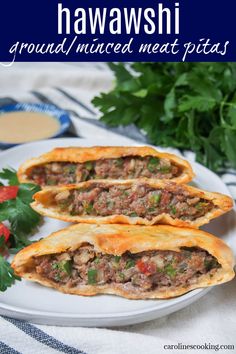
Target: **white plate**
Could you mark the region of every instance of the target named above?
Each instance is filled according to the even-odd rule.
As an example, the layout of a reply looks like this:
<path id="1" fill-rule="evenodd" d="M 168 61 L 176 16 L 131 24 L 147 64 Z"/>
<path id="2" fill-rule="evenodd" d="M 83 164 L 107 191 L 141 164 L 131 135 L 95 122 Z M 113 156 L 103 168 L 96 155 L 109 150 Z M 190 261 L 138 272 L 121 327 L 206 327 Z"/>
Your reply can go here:
<path id="1" fill-rule="evenodd" d="M 9 289 L 5 292 L 0 294 L 0 313 L 12 317 L 31 321 L 35 323 L 60 325 L 67 326 L 114 326 L 138 323 L 164 316 L 180 309 L 188 305 L 201 297 L 209 291 L 209 289 L 201 289 L 195 290 L 175 299 L 165 300 L 130 300 L 115 296 L 109 296 L 103 295 L 92 297 L 87 297 L 68 295 L 60 293 L 52 289 L 47 288 L 40 285 L 22 280 Z M 0 154 L 0 168 L 8 166 L 16 168 L 24 161 L 29 158 L 37 156 L 57 146 L 80 146 L 105 145 L 123 145 L 122 136 L 116 140 L 106 141 L 97 138 L 91 139 L 56 139 L 22 145 L 8 150 Z M 219 177 L 204 167 L 198 164 L 193 164 L 194 171 L 197 175 L 193 183 L 201 188 L 204 188 L 210 191 L 216 191 L 229 194 L 228 190 Z M 235 217 L 231 212 L 205 227 L 208 231 L 216 234 L 224 238 L 229 244 L 232 243 L 232 237 L 236 230 L 236 226 Z M 40 228 L 39 232 L 32 239 L 37 239 L 46 236 L 52 232 L 60 229 L 66 226 L 66 223 L 51 219 L 45 218 L 44 224 Z"/>

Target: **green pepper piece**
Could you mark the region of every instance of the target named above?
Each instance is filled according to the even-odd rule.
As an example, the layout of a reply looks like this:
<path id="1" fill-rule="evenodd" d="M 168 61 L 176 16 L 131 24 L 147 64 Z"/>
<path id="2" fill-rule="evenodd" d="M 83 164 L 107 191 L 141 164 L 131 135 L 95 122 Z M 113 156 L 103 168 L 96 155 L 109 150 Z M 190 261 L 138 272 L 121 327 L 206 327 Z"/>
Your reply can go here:
<path id="1" fill-rule="evenodd" d="M 51 268 L 55 270 L 56 269 L 58 269 L 58 263 L 53 263 L 51 266 Z"/>
<path id="2" fill-rule="evenodd" d="M 70 165 L 65 168 L 65 172 L 70 174 L 74 174 L 76 171 L 77 166 L 73 164 Z"/>
<path id="3" fill-rule="evenodd" d="M 132 217 L 137 217 L 138 216 L 136 212 L 132 212 L 132 214 L 131 212 L 129 216 Z"/>
<path id="4" fill-rule="evenodd" d="M 95 265 L 96 264 L 99 264 L 100 262 L 100 260 L 97 256 L 94 260 Z"/>
<path id="5" fill-rule="evenodd" d="M 124 162 L 122 158 L 117 158 L 119 159 L 115 159 L 115 163 L 116 167 L 122 167 L 123 166 L 123 162 Z"/>
<path id="6" fill-rule="evenodd" d="M 91 161 L 87 161 L 85 164 L 85 168 L 89 171 L 91 171 L 93 168 L 93 163 Z"/>
<path id="7" fill-rule="evenodd" d="M 126 280 L 125 279 L 125 277 L 124 273 L 120 272 L 118 274 L 122 281 Z"/>
<path id="8" fill-rule="evenodd" d="M 200 211 L 205 207 L 209 205 L 208 204 L 207 202 L 198 202 L 195 206 L 196 209 Z"/>
<path id="9" fill-rule="evenodd" d="M 169 264 L 164 267 L 164 270 L 166 274 L 172 278 L 176 276 L 176 269 L 173 268 L 175 267 L 171 266 L 173 265 L 169 263 Z"/>
<path id="10" fill-rule="evenodd" d="M 152 204 L 157 205 L 158 205 L 161 199 L 161 193 L 157 194 L 155 194 L 151 196 L 150 200 Z"/>
<path id="11" fill-rule="evenodd" d="M 154 207 L 150 207 L 149 209 L 148 207 L 148 212 L 155 212 L 156 210 L 156 208 Z"/>
<path id="12" fill-rule="evenodd" d="M 60 272 L 64 272 L 68 274 L 69 275 L 71 274 L 72 268 L 72 264 L 71 260 L 63 260 L 52 264 L 52 269 L 56 269 Z"/>
<path id="13" fill-rule="evenodd" d="M 65 261 L 61 261 L 59 264 L 59 267 L 62 271 L 68 273 L 66 274 L 71 275 L 72 269 L 72 261 L 70 260 L 63 260 Z"/>
<path id="14" fill-rule="evenodd" d="M 96 284 L 97 280 L 97 270 L 95 269 L 89 269 L 88 272 L 88 284 Z"/>
<path id="15" fill-rule="evenodd" d="M 175 215 L 177 211 L 175 206 L 174 205 L 170 205 L 170 209 L 173 215 L 174 214 Z"/>
<path id="16" fill-rule="evenodd" d="M 132 259 L 129 259 L 126 264 L 125 269 L 128 269 L 135 266 L 136 262 Z"/>
<path id="17" fill-rule="evenodd" d="M 170 173 L 171 169 L 171 167 L 169 166 L 161 166 L 159 170 L 161 173 L 165 174 Z"/>
<path id="18" fill-rule="evenodd" d="M 116 256 L 118 255 L 114 256 L 114 260 L 117 264 L 118 263 L 120 262 L 121 256 Z"/>
<path id="19" fill-rule="evenodd" d="M 91 214 L 93 210 L 93 203 L 91 202 L 85 206 L 84 209 L 85 210 L 87 214 Z"/>
<path id="20" fill-rule="evenodd" d="M 147 165 L 148 170 L 151 172 L 155 172 L 156 169 L 159 164 L 160 161 L 159 158 L 153 157 L 151 157 Z"/>

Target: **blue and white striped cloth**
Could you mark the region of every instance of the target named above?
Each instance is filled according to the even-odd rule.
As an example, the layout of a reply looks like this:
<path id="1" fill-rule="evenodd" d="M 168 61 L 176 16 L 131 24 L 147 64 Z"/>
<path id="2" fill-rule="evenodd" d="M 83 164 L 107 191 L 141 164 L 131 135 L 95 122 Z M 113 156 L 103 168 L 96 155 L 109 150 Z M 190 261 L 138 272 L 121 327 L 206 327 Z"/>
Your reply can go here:
<path id="1" fill-rule="evenodd" d="M 223 286 L 219 286 L 199 301 L 178 312 L 157 320 L 142 324 L 112 329 L 56 327 L 56 326 L 37 325 L 18 320 L 0 316 L 0 353 L 8 354 L 70 353 L 77 354 L 120 354 L 147 353 L 151 354 L 171 352 L 175 350 L 165 350 L 164 345 L 175 345 L 179 343 L 204 345 L 209 343 L 213 345 L 230 344 L 236 345 L 235 337 L 236 327 L 236 303 L 235 298 L 236 282 L 233 281 Z M 17 102 L 39 102 L 52 103 L 64 109 L 68 110 L 72 118 L 73 126 L 67 136 L 93 137 L 98 136 L 105 140 L 116 139 L 121 134 L 123 139 L 127 138 L 128 145 L 131 139 L 145 143 L 146 139 L 135 127 L 131 126 L 124 128 L 108 129 L 97 120 L 98 113 L 90 103 L 91 98 L 101 91 L 109 89 L 112 84 L 112 76 L 104 64 L 95 64 L 83 63 L 79 64 L 47 63 L 36 64 L 16 63 L 10 68 L 0 68 L 0 105 Z M 226 183 L 236 200 L 236 170 L 221 171 L 221 178 Z M 220 353 L 229 353 L 233 350 L 221 350 Z M 188 353 L 188 351 L 177 350 L 178 353 Z M 206 352 L 211 353 L 216 351 L 212 349 Z"/>

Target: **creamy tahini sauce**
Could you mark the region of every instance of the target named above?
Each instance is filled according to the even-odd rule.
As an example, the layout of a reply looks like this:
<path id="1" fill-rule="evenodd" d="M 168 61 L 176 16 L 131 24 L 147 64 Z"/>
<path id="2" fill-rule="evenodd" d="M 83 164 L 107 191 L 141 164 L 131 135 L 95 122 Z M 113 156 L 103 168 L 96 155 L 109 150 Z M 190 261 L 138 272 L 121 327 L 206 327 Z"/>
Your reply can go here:
<path id="1" fill-rule="evenodd" d="M 38 140 L 50 137 L 54 135 L 59 131 L 60 125 L 58 121 L 54 118 L 48 115 L 43 113 L 33 112 L 27 112 L 23 111 L 21 112 L 17 112 L 5 113 L 0 116 L 0 142 L 13 143 L 21 143 Z"/>

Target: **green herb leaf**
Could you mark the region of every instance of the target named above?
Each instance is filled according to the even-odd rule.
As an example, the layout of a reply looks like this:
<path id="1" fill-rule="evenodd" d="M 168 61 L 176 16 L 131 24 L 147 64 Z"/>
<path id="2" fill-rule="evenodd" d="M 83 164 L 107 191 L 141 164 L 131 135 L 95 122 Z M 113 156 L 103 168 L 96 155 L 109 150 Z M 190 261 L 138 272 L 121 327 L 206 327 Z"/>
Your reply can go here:
<path id="1" fill-rule="evenodd" d="M 15 170 L 11 168 L 3 168 L 1 172 L 0 170 L 0 179 L 5 180 L 7 180 L 9 185 L 19 185 L 19 183 L 17 175 Z"/>
<path id="2" fill-rule="evenodd" d="M 0 249 L 4 248 L 5 246 L 5 239 L 4 235 L 0 235 Z"/>
<path id="3" fill-rule="evenodd" d="M 40 220 L 40 216 L 28 205 L 18 197 L 16 199 L 7 201 L 0 205 L 0 213 L 5 216 L 4 219 L 9 221 L 11 225 L 11 230 L 14 234 L 18 235 L 23 234 L 29 234 L 38 224 Z"/>
<path id="4" fill-rule="evenodd" d="M 9 241 L 10 246 L 8 249 L 9 253 L 15 253 L 32 242 L 28 241 L 28 237 L 32 231 L 36 228 L 42 218 L 29 206 L 32 201 L 32 197 L 36 192 L 40 190 L 40 187 L 34 184 L 19 184 L 16 171 L 12 169 L 7 168 L 0 171 L 0 179 L 7 181 L 9 185 L 19 185 L 17 196 L 15 199 L 11 199 L 4 202 L 0 203 L 0 221 L 8 221 L 10 225 L 10 231 L 11 233 Z M 0 256 L 0 291 L 4 291 L 13 284 L 15 279 L 20 280 L 20 278 L 14 274 L 13 270 L 9 264 L 4 258 Z M 0 237 L 0 248 L 6 247 L 4 237 Z"/>
<path id="5" fill-rule="evenodd" d="M 235 140 L 236 136 L 236 63 L 170 63 L 148 63 L 118 64 L 110 63 L 109 66 L 116 76 L 116 84 L 110 92 L 101 94 L 93 99 L 93 103 L 101 112 L 101 120 L 109 126 L 128 125 L 133 124 L 144 133 L 150 143 L 159 146 L 193 150 L 196 154 L 197 160 L 212 169 L 216 170 L 226 165 L 230 167 L 236 168 Z M 150 163 L 149 168 L 150 172 L 156 172 L 155 164 Z M 162 174 L 170 171 L 162 169 Z"/>
<path id="6" fill-rule="evenodd" d="M 40 187 L 38 185 L 32 184 L 20 184 L 17 196 L 26 204 L 27 204 L 31 203 L 33 199 L 32 199 L 34 194 L 39 191 L 40 191 Z"/>
<path id="7" fill-rule="evenodd" d="M 148 93 L 147 89 L 140 89 L 140 90 L 133 93 L 133 95 L 137 97 L 144 98 L 146 97 Z"/>
<path id="8" fill-rule="evenodd" d="M 0 291 L 4 291 L 13 284 L 14 284 L 15 280 L 21 280 L 20 277 L 19 277 L 14 274 L 14 270 L 13 270 L 8 262 L 1 256 L 0 257 Z"/>
<path id="9" fill-rule="evenodd" d="M 0 221 L 9 221 L 12 236 L 11 243 L 12 248 L 19 249 L 31 243 L 27 238 L 27 237 L 36 227 L 39 223 L 41 219 L 40 215 L 35 212 L 30 206 L 30 204 L 32 201 L 32 197 L 34 193 L 40 190 L 40 188 L 33 184 L 20 184 L 18 194 L 16 198 L 4 202 L 0 204 Z"/>

